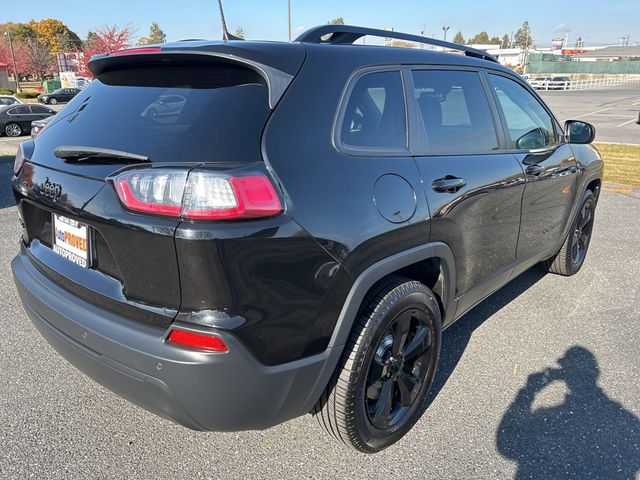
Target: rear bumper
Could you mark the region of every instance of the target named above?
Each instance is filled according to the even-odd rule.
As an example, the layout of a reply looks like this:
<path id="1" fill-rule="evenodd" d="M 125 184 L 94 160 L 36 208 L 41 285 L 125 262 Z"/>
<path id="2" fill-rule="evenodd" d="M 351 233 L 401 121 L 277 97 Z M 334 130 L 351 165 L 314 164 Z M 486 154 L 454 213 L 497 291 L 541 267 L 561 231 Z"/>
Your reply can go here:
<path id="1" fill-rule="evenodd" d="M 164 342 L 166 330 L 132 321 L 97 307 L 71 294 L 54 283 L 35 266 L 25 247 L 12 262 L 14 279 L 25 310 L 38 330 L 55 349 L 77 368 L 112 391 L 154 413 L 196 430 L 229 431 L 266 428 L 308 412 L 319 397 L 330 375 L 331 365 L 335 365 L 341 349 L 328 349 L 321 354 L 277 366 L 265 366 L 258 362 L 235 337 L 227 332 L 217 331 L 229 347 L 228 353 L 210 353 L 183 349 Z"/>

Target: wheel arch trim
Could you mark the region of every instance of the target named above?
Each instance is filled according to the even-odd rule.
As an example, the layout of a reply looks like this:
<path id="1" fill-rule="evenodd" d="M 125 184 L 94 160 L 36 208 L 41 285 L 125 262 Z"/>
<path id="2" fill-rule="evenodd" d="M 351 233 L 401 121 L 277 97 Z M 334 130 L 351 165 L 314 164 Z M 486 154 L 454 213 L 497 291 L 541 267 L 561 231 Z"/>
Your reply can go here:
<path id="1" fill-rule="evenodd" d="M 343 350 L 355 321 L 362 302 L 373 285 L 386 276 L 402 268 L 429 258 L 439 258 L 443 264 L 443 274 L 445 278 L 445 287 L 446 297 L 442 299 L 446 316 L 442 320 L 443 326 L 452 321 L 455 315 L 456 304 L 455 297 L 455 266 L 453 254 L 449 246 L 441 242 L 431 242 L 402 251 L 377 261 L 362 272 L 356 279 L 350 290 L 339 316 L 327 348 L 323 354 L 324 364 L 313 387 L 306 398 L 304 409 L 310 411 L 321 396 L 328 384 L 342 356 Z"/>
<path id="2" fill-rule="evenodd" d="M 384 258 L 371 265 L 358 276 L 350 290 L 339 316 L 331 338 L 328 345 L 329 348 L 345 346 L 351 329 L 363 300 L 373 285 L 386 276 L 400 269 L 421 261 L 433 258 L 439 258 L 442 262 L 445 281 L 444 297 L 442 301 L 445 308 L 445 314 L 442 324 L 446 324 L 455 317 L 455 284 L 456 279 L 455 266 L 453 254 L 449 246 L 441 242 L 432 242 L 405 250 Z"/>

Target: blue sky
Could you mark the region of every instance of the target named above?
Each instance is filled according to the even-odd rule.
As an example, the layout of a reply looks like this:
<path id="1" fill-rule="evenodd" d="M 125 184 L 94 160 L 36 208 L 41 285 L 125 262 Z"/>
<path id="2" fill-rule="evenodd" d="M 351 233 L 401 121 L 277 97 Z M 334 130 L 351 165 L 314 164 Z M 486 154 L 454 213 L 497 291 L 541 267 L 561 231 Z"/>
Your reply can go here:
<path id="1" fill-rule="evenodd" d="M 393 27 L 397 30 L 418 34 L 426 23 L 426 34 L 441 38 L 443 25 L 450 25 L 449 39 L 460 29 L 467 38 L 485 29 L 491 35 L 501 36 L 515 30 L 527 19 L 531 24 L 534 40 L 542 45 L 548 45 L 554 36 L 564 37 L 566 31 L 572 44 L 579 35 L 583 37 L 587 45 L 618 43 L 620 36 L 631 35 L 631 43 L 640 42 L 640 0 L 588 0 L 572 1 L 526 0 L 503 2 L 491 0 L 425 1 L 411 0 L 292 0 L 292 28 L 298 30 L 326 22 L 333 17 L 342 16 L 346 23 L 380 28 Z M 171 40 L 190 38 L 220 39 L 221 35 L 216 0 L 117 0 L 81 2 L 65 0 L 31 0 L 28 8 L 4 9 L 0 15 L 0 21 L 25 21 L 51 17 L 60 19 L 83 38 L 89 29 L 114 24 L 122 25 L 131 24 L 137 28 L 137 35 L 146 35 L 151 21 L 157 21 Z M 224 4 L 226 19 L 231 32 L 240 24 L 249 39 L 287 40 L 287 0 L 225 0 Z"/>

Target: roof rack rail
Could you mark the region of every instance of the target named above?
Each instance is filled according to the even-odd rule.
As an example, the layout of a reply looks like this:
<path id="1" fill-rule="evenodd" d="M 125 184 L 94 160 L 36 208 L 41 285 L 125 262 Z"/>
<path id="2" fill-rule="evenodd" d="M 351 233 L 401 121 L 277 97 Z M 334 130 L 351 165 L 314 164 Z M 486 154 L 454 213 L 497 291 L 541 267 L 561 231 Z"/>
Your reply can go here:
<path id="1" fill-rule="evenodd" d="M 498 59 L 484 51 L 458 44 L 439 40 L 433 38 L 391 31 L 346 25 L 323 25 L 309 29 L 296 38 L 296 42 L 338 44 L 352 44 L 357 40 L 365 36 L 370 36 L 391 38 L 438 46 L 463 52 L 467 56 L 478 58 L 498 63 Z"/>

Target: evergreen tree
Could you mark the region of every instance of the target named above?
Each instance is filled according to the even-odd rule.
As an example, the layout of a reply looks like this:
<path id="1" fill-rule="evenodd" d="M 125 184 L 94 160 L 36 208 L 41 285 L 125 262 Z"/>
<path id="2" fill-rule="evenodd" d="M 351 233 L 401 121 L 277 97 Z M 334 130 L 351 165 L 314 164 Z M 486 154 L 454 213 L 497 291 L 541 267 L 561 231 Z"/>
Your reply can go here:
<path id="1" fill-rule="evenodd" d="M 530 27 L 528 21 L 525 21 L 522 26 L 516 33 L 514 39 L 514 46 L 525 48 L 532 46 L 532 40 Z"/>
<path id="2" fill-rule="evenodd" d="M 157 22 L 152 22 L 149 31 L 149 37 L 140 37 L 138 41 L 138 45 L 147 45 L 161 43 L 166 43 L 166 35 Z"/>
<path id="3" fill-rule="evenodd" d="M 463 36 L 461 31 L 458 31 L 454 37 L 453 40 L 454 43 L 460 44 L 464 44 L 465 42 L 465 40 Z"/>
<path id="4" fill-rule="evenodd" d="M 467 44 L 489 44 L 489 40 L 490 40 L 487 32 L 483 31 L 468 40 Z"/>

